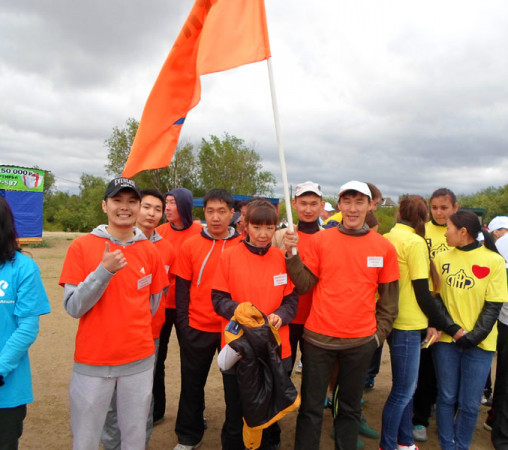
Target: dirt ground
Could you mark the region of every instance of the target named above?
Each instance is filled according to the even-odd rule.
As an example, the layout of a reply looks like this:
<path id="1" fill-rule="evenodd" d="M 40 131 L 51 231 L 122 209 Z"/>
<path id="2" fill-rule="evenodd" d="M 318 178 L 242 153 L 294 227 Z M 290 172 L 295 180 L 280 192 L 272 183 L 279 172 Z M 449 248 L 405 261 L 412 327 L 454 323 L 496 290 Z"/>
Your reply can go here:
<path id="1" fill-rule="evenodd" d="M 48 450 L 55 449 L 68 449 L 72 447 L 68 395 L 68 390 L 73 361 L 74 341 L 78 321 L 66 314 L 62 305 L 63 289 L 57 285 L 67 247 L 78 233 L 45 233 L 44 238 L 45 247 L 28 249 L 39 265 L 47 292 L 51 302 L 52 313 L 41 318 L 40 333 L 30 352 L 33 376 L 35 402 L 28 407 L 28 413 L 24 423 L 24 432 L 20 442 L 20 449 Z M 174 430 L 180 383 L 179 358 L 176 336 L 172 336 L 166 365 L 167 407 L 165 420 L 155 428 L 148 450 L 172 449 L 177 442 Z M 201 449 L 220 449 L 220 432 L 224 415 L 224 407 L 222 381 L 218 366 L 214 363 L 211 369 L 206 390 L 206 415 L 208 426 Z M 365 394 L 364 414 L 370 425 L 380 431 L 381 412 L 391 386 L 389 354 L 386 346 L 383 356 L 381 370 L 376 380 L 375 389 Z M 487 409 L 482 406 L 471 449 L 492 449 L 489 433 L 482 428 Z M 282 449 L 293 449 L 296 411 L 282 420 Z M 329 436 L 332 422 L 329 409 L 324 414 L 321 449 L 334 449 L 333 442 Z M 435 422 L 432 421 L 429 431 L 429 442 L 417 444 L 422 450 L 438 448 Z M 377 441 L 365 438 L 366 449 L 379 449 Z M 294 374 L 294 384 L 299 388 L 301 376 Z"/>

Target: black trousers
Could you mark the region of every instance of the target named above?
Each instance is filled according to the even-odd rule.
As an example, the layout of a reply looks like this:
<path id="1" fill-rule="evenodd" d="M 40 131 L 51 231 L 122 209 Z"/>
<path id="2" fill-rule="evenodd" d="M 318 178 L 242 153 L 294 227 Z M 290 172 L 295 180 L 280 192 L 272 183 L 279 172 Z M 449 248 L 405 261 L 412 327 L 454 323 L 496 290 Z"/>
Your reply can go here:
<path id="1" fill-rule="evenodd" d="M 421 350 L 420 357 L 420 362 L 417 386 L 413 399 L 413 425 L 422 425 L 428 428 L 431 414 L 432 405 L 436 403 L 437 393 L 437 382 L 432 355 L 433 345 L 428 348 Z M 422 333 L 422 341 L 426 336 L 426 331 Z"/>
<path id="2" fill-rule="evenodd" d="M 373 339 L 367 343 L 359 347 L 337 350 L 324 349 L 313 345 L 304 340 L 304 345 L 301 396 L 302 401 L 297 420 L 295 444 L 295 450 L 319 449 L 322 423 L 323 407 L 333 366 L 338 362 L 338 375 L 337 382 L 340 387 L 338 394 L 338 399 L 340 407 L 334 420 L 335 438 L 335 448 L 339 450 L 355 450 L 361 422 L 361 404 L 366 374 L 373 355 L 377 347 L 377 341 Z"/>
<path id="3" fill-rule="evenodd" d="M 166 308 L 165 313 L 165 322 L 161 330 L 159 344 L 159 350 L 154 370 L 153 395 L 154 404 L 153 417 L 154 422 L 163 418 L 165 414 L 166 403 L 165 382 L 165 362 L 168 351 L 168 346 L 171 333 L 176 317 L 176 309 L 170 308 Z"/>
<path id="4" fill-rule="evenodd" d="M 383 346 L 379 346 L 374 353 L 369 366 L 366 379 L 365 381 L 373 380 L 378 374 L 379 373 L 382 356 Z"/>
<path id="5" fill-rule="evenodd" d="M 26 412 L 27 410 L 26 405 L 22 405 L 12 408 L 0 408 L 0 450 L 18 450 L 18 441 L 22 434 L 23 428 L 23 421 L 26 416 Z"/>
<path id="6" fill-rule="evenodd" d="M 298 344 L 300 345 L 300 350 L 303 355 L 303 338 L 304 324 L 297 324 L 289 323 L 289 332 L 290 336 L 289 336 L 291 351 L 291 366 L 292 370 L 293 370 L 296 359 Z"/>
<path id="7" fill-rule="evenodd" d="M 184 329 L 179 331 L 181 370 L 181 389 L 175 429 L 180 444 L 187 445 L 196 445 L 201 441 L 204 433 L 204 427 L 203 414 L 205 402 L 205 394 L 204 390 L 209 372 L 215 353 L 220 351 L 221 339 L 221 333 L 201 331 L 188 326 Z"/>
<path id="8" fill-rule="evenodd" d="M 495 385 L 494 390 L 493 404 L 494 422 L 492 432 L 492 442 L 496 450 L 504 450 L 508 449 L 508 326 L 498 321 L 498 329 L 497 350 L 498 354 Z"/>

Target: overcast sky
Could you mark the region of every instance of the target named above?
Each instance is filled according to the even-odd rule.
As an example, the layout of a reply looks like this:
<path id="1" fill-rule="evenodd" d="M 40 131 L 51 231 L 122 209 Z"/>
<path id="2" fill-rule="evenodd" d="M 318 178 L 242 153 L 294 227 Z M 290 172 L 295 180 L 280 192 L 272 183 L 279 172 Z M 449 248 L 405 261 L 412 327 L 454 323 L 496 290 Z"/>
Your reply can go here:
<path id="1" fill-rule="evenodd" d="M 293 185 L 310 179 L 321 184 L 326 195 L 336 194 L 341 183 L 355 178 L 376 183 L 386 196 L 404 193 L 430 194 L 435 188 L 447 186 L 459 193 L 471 193 L 489 186 L 508 184 L 508 1 L 494 1 L 290 0 L 265 0 L 275 80 L 289 180 Z M 108 153 L 103 143 L 115 126 L 122 127 L 129 116 L 139 120 L 149 92 L 193 4 L 193 0 L 90 0 L 83 2 L 63 0 L 3 0 L 0 17 L 0 164 L 42 167 L 55 173 L 58 189 L 76 191 L 82 172 L 103 176 Z M 276 195 L 282 192 L 266 61 L 202 77 L 202 101 L 189 113 L 180 138 L 198 144 L 201 138 L 226 132 L 243 139 L 260 153 L 264 167 L 277 177 Z"/>

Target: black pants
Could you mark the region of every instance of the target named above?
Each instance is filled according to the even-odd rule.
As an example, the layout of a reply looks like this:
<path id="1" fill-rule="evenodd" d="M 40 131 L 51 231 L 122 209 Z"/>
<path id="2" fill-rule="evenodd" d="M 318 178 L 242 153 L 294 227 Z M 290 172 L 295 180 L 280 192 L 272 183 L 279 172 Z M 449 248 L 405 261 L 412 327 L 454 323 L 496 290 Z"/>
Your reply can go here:
<path id="1" fill-rule="evenodd" d="M 508 449 L 508 326 L 498 321 L 498 331 L 497 350 L 498 354 L 496 376 L 493 401 L 494 421 L 492 433 L 492 443 L 497 450 L 504 450 Z"/>
<path id="2" fill-rule="evenodd" d="M 435 373 L 432 355 L 433 346 L 430 346 L 429 348 L 421 350 L 420 357 L 420 362 L 417 386 L 413 399 L 413 425 L 422 425 L 428 428 L 432 405 L 436 403 L 437 393 L 437 381 Z M 422 333 L 422 341 L 426 336 L 426 331 Z"/>
<path id="3" fill-rule="evenodd" d="M 221 340 L 221 332 L 208 332 L 195 329 L 188 326 L 179 332 L 181 370 L 181 386 L 180 397 L 175 429 L 180 444 L 187 445 L 195 445 L 201 442 L 204 432 L 203 414 L 205 401 L 205 394 L 204 390 L 209 372 L 215 353 L 220 350 Z"/>
<path id="4" fill-rule="evenodd" d="M 27 410 L 26 405 L 22 405 L 12 408 L 0 408 L 0 450 L 18 450 L 18 441 L 22 434 L 23 428 L 23 421 L 26 416 L 26 412 Z"/>
<path id="5" fill-rule="evenodd" d="M 243 414 L 237 377 L 232 370 L 222 374 L 226 407 L 226 415 L 221 434 L 222 450 L 244 450 L 245 446 L 243 440 Z M 281 432 L 279 424 L 276 422 L 269 427 L 263 430 L 262 440 L 259 450 L 274 448 L 280 443 L 280 434 Z"/>
<path id="6" fill-rule="evenodd" d="M 303 338 L 304 324 L 297 324 L 289 323 L 289 332 L 290 336 L 289 336 L 291 351 L 291 366 L 292 370 L 293 370 L 296 359 L 298 344 L 300 345 L 300 350 L 303 355 Z"/>
<path id="7" fill-rule="evenodd" d="M 176 309 L 170 308 L 165 308 L 165 322 L 161 330 L 159 344 L 159 350 L 154 372 L 153 391 L 154 408 L 153 413 L 153 418 L 154 422 L 163 418 L 165 413 L 166 404 L 165 381 L 165 362 L 168 351 L 168 346 L 171 333 L 176 317 Z"/>
<path id="8" fill-rule="evenodd" d="M 337 382 L 340 387 L 338 394 L 338 399 L 340 406 L 337 415 L 334 419 L 335 441 L 335 448 L 339 450 L 347 450 L 356 449 L 358 434 L 361 422 L 361 402 L 366 374 L 372 357 L 377 347 L 377 341 L 374 339 L 359 347 L 337 350 L 324 349 L 313 345 L 304 340 L 304 345 L 301 396 L 302 401 L 297 420 L 295 444 L 295 450 L 319 449 L 323 411 L 323 407 L 333 366 L 338 362 L 339 368 Z"/>
<path id="9" fill-rule="evenodd" d="M 379 373 L 382 356 L 383 346 L 379 346 L 374 353 L 369 366 L 366 379 L 366 382 L 374 379 L 378 374 Z"/>

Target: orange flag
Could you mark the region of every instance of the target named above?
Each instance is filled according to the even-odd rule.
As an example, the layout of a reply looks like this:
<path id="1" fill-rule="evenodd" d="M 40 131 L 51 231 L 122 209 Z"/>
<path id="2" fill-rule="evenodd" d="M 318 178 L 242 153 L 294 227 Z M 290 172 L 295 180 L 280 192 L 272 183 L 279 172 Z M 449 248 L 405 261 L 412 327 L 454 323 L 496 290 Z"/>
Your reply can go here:
<path id="1" fill-rule="evenodd" d="M 200 75 L 226 70 L 269 58 L 270 54 L 264 0 L 196 0 L 191 12 L 166 60 L 147 101 L 131 150 L 122 175 L 126 177 L 131 177 L 141 171 L 165 167 L 171 162 L 186 115 L 199 102 L 201 95 Z"/>

